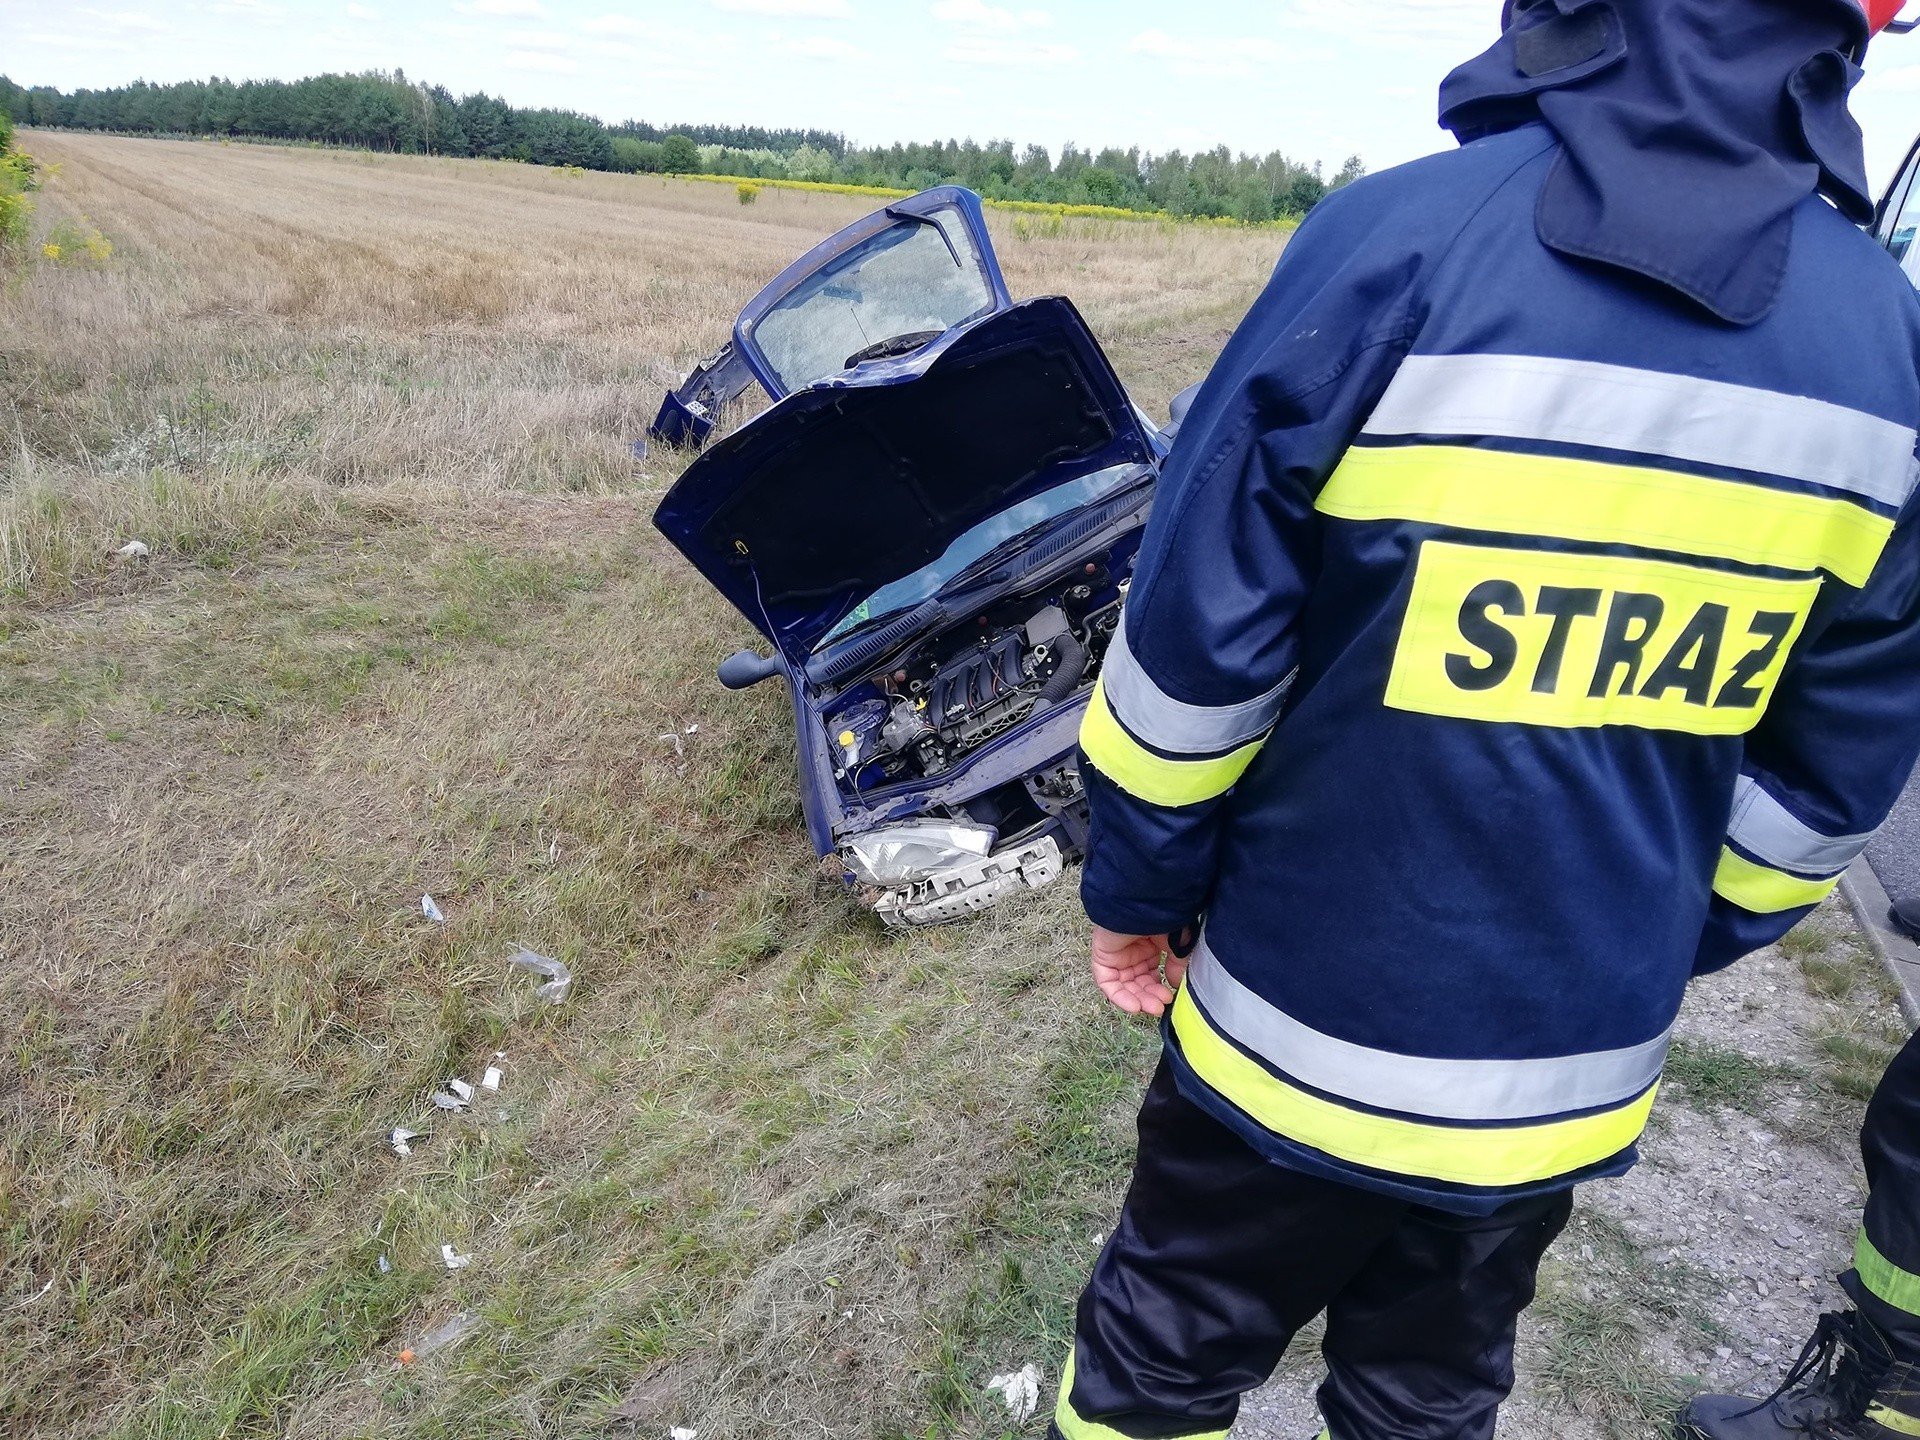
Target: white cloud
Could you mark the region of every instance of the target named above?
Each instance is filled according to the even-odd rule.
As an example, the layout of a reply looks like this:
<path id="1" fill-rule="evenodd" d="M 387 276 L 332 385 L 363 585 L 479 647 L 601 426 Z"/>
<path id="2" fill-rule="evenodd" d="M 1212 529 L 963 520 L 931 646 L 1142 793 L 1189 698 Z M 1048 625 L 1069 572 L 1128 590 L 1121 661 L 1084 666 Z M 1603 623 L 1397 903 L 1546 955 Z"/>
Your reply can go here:
<path id="1" fill-rule="evenodd" d="M 464 14 L 505 17 L 542 17 L 546 12 L 542 0 L 465 0 L 453 7 Z"/>
<path id="2" fill-rule="evenodd" d="M 559 32 L 519 30 L 508 32 L 501 43 L 521 49 L 554 51 L 572 49 L 576 42 L 574 37 Z"/>
<path id="3" fill-rule="evenodd" d="M 607 14 L 582 21 L 582 29 L 590 34 L 611 35 L 648 36 L 654 33 L 656 27 L 635 17 L 621 14 Z"/>
<path id="4" fill-rule="evenodd" d="M 868 61 L 873 58 L 870 53 L 847 41 L 837 38 L 816 36 L 789 43 L 784 48 L 788 53 L 802 58 L 831 61 L 854 62 Z"/>
<path id="5" fill-rule="evenodd" d="M 576 74 L 579 70 L 578 63 L 567 57 L 539 51 L 522 50 L 510 52 L 505 56 L 504 64 L 509 68 L 521 70 L 555 74 Z"/>
<path id="6" fill-rule="evenodd" d="M 1183 76 L 1248 74 L 1256 65 L 1271 65 L 1284 59 L 1284 49 L 1275 41 L 1261 37 L 1237 36 L 1206 39 L 1172 35 L 1160 30 L 1149 30 L 1134 37 L 1128 46 L 1132 52 L 1156 59 Z"/>
<path id="7" fill-rule="evenodd" d="M 216 12 L 246 16 L 258 19 L 272 19 L 283 18 L 287 12 L 282 6 L 262 0 L 220 0 L 208 7 Z"/>
<path id="8" fill-rule="evenodd" d="M 167 22 L 156 17 L 135 11 L 111 11 L 90 9 L 85 12 L 94 21 L 118 30 L 163 31 L 171 28 Z"/>
<path id="9" fill-rule="evenodd" d="M 1042 10 L 1030 9 L 1017 12 L 979 0 L 935 0 L 930 13 L 939 21 L 969 29 L 1005 34 L 1050 26 L 1053 22 L 1051 14 Z"/>
<path id="10" fill-rule="evenodd" d="M 1474 0 L 1375 0 L 1368 10 L 1369 42 L 1388 49 L 1425 50 L 1439 45 L 1462 61 L 1475 49 L 1491 45 L 1499 36 L 1500 8 Z M 1354 21 L 1351 0 L 1289 0 L 1283 18 L 1342 35 L 1351 35 Z"/>
<path id="11" fill-rule="evenodd" d="M 854 13 L 849 0 L 709 0 L 713 7 L 725 12 L 785 17 L 844 19 L 853 17 Z"/>
<path id="12" fill-rule="evenodd" d="M 1079 51 L 1071 45 L 1016 42 L 1011 43 L 982 37 L 970 37 L 951 42 L 943 52 L 943 58 L 954 63 L 1009 68 L 1042 68 L 1069 65 L 1079 60 Z"/>
<path id="13" fill-rule="evenodd" d="M 367 6 L 356 3 L 349 3 L 346 8 L 346 13 L 350 18 L 361 19 L 378 19 L 378 12 Z"/>
<path id="14" fill-rule="evenodd" d="M 22 42 L 46 47 L 51 50 L 57 50 L 123 53 L 132 51 L 133 47 L 128 41 L 100 36 L 53 32 L 32 32 L 19 37 Z"/>

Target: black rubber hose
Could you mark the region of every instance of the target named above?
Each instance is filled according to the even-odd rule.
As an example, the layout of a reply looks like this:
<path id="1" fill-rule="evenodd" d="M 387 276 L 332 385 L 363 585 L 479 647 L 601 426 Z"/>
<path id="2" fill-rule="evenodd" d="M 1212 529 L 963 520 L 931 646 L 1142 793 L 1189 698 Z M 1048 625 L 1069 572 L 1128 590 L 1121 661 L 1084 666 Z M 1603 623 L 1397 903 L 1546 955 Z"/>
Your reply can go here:
<path id="1" fill-rule="evenodd" d="M 1070 698 L 1078 688 L 1086 670 L 1088 651 L 1069 631 L 1055 637 L 1053 643 L 1060 663 L 1040 689 L 1034 708 L 1036 712 L 1050 708 Z"/>

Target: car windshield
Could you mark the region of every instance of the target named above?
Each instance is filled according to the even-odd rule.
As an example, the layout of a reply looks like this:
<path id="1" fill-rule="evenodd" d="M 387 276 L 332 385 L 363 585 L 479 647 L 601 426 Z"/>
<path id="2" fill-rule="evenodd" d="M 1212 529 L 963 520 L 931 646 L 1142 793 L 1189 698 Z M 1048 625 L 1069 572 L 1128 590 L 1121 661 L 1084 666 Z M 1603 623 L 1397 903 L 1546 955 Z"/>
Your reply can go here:
<path id="1" fill-rule="evenodd" d="M 843 253 L 800 284 L 752 326 L 751 339 L 789 393 L 846 369 L 851 356 L 877 344 L 911 335 L 937 335 L 989 309 L 995 303 L 992 287 L 962 216 L 955 210 L 942 208 L 924 220 L 902 221 Z"/>
<path id="2" fill-rule="evenodd" d="M 946 584 L 1010 538 L 1099 499 L 1139 472 L 1139 466 L 1129 464 L 1106 468 L 1052 488 L 996 514 L 957 537 L 937 560 L 905 577 L 885 585 L 863 600 L 825 636 L 816 649 L 821 649 L 865 623 L 912 608 L 935 595 Z"/>

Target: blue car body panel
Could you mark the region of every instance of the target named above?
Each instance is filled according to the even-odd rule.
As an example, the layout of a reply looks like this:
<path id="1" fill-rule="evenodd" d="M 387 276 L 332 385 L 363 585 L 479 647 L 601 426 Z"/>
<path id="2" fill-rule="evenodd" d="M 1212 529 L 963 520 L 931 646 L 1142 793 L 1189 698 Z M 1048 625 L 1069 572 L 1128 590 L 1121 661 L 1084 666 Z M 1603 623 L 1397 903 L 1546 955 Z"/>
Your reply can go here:
<path id="1" fill-rule="evenodd" d="M 723 405 L 757 381 L 776 402 L 697 458 L 659 504 L 654 524 L 772 645 L 794 707 L 802 804 L 812 845 L 824 856 L 862 832 L 928 815 L 962 820 L 988 795 L 1028 794 L 1045 814 L 1022 838 L 1054 833 L 1068 855 L 1085 841 L 1084 801 L 1060 800 L 1059 775 L 1071 774 L 1085 694 L 991 736 L 943 773 L 865 788 L 840 765 L 824 722 L 890 656 L 998 603 L 1023 604 L 1036 584 L 1057 583 L 1099 555 L 1130 567 L 1169 440 L 1132 402 L 1078 311 L 1063 297 L 1013 302 L 993 251 L 977 196 L 948 186 L 876 211 L 792 263 L 742 310 L 732 341 L 668 396 L 652 436 L 680 445 L 705 442 Z M 936 223 L 956 263 L 977 266 L 982 303 L 940 333 L 907 336 L 901 350 L 849 365 L 819 346 L 830 370 L 794 388 L 762 329 L 771 317 L 830 290 L 837 274 L 908 232 Z M 1097 502 L 1066 511 L 999 551 L 950 606 L 938 599 L 852 628 L 841 624 L 876 589 L 920 571 L 972 528 L 1059 486 L 1109 470 L 1118 478 Z"/>
<path id="2" fill-rule="evenodd" d="M 680 385 L 668 392 L 649 431 L 649 439 L 679 448 L 698 449 L 710 438 L 725 407 L 740 397 L 754 382 L 755 377 L 735 343 L 731 341 L 702 363 Z"/>
<path id="3" fill-rule="evenodd" d="M 1083 474 L 1156 459 L 1151 438 L 1084 322 L 1065 298 L 1042 298 L 1001 310 L 952 331 L 909 356 L 865 364 L 787 397 L 702 455 L 663 498 L 655 524 L 790 662 L 803 665 L 817 644 L 868 593 L 935 560 L 954 538 L 989 516 Z"/>

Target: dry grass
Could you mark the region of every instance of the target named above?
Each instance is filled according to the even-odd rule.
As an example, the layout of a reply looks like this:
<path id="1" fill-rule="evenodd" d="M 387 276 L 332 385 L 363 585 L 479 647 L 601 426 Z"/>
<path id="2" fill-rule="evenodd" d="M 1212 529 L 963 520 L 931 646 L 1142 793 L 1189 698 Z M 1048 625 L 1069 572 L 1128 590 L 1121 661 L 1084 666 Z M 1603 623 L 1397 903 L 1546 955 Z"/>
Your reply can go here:
<path id="1" fill-rule="evenodd" d="M 56 1436 L 558 1436 L 695 1424 L 703 1437 L 999 1434 L 979 1386 L 994 1369 L 1054 1359 L 1094 1230 L 1106 1227 L 1148 1034 L 1108 1019 L 1078 982 L 1079 923 L 1069 888 L 975 926 L 902 940 L 882 935 L 808 859 L 780 696 L 719 693 L 710 668 L 746 631 L 652 535 L 644 520 L 678 462 L 629 456 L 664 384 L 717 341 L 751 289 L 862 202 L 772 191 L 744 211 L 726 189 L 492 164 L 33 134 L 26 145 L 62 168 L 41 199 L 39 224 L 85 215 L 115 246 L 105 266 L 29 266 L 0 295 L 0 1345 L 0 1432 Z M 995 220 L 1016 293 L 1071 293 L 1149 406 L 1199 376 L 1273 262 L 1274 235 L 1077 222 L 1024 237 Z M 423 1118 L 433 1086 L 508 1051 L 506 1089 L 472 1116 L 443 1119 L 410 1162 L 385 1150 L 384 1129 Z M 563 1009 L 542 1009 L 501 961 L 517 941 L 567 958 L 581 978 Z M 461 1308 L 483 1321 L 465 1345 L 399 1368 L 402 1345 Z M 477 1257 L 456 1275 L 438 1264 L 443 1241 Z M 417 918 L 423 890 L 448 910 L 444 930 Z M 153 547 L 149 562 L 111 558 L 131 538 Z"/>

